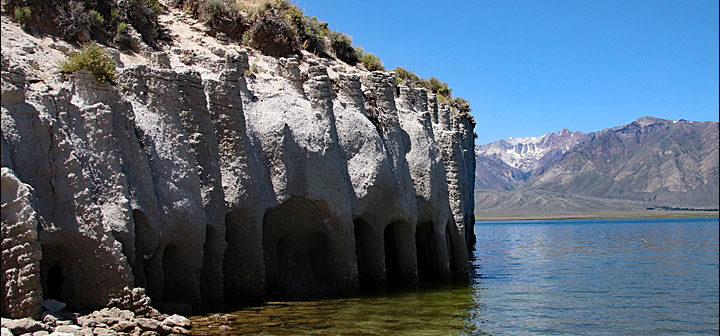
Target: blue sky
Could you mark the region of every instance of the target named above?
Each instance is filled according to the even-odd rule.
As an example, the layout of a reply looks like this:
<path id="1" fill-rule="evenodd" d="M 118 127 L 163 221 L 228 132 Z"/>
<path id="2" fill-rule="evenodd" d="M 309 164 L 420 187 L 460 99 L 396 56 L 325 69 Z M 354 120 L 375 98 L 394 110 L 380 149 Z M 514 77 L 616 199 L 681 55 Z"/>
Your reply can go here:
<path id="1" fill-rule="evenodd" d="M 671 119 L 718 120 L 718 2 L 706 0 L 648 1 L 573 0 L 561 1 L 425 1 L 371 0 L 355 1 L 319 0 L 293 0 L 307 14 L 330 23 L 330 28 L 352 36 L 355 44 L 380 57 L 388 70 L 401 65 L 424 77 L 434 76 L 448 83 L 454 94 L 466 98 L 472 105 L 479 145 L 512 136 L 536 136 L 565 128 L 587 132 L 625 124 L 645 115 Z"/>

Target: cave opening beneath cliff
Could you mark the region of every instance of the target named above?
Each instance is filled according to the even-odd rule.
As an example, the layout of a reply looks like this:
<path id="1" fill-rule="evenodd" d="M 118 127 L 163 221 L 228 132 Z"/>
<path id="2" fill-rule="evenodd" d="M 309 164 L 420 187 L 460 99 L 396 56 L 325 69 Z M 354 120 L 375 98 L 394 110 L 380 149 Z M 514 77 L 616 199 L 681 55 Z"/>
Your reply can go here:
<path id="1" fill-rule="evenodd" d="M 243 306 L 263 302 L 263 276 L 264 265 L 261 236 L 261 219 L 256 212 L 243 208 L 237 208 L 227 213 L 225 217 L 225 239 L 226 247 L 222 260 L 225 303 L 234 306 Z"/>
<path id="2" fill-rule="evenodd" d="M 441 258 L 438 247 L 439 241 L 433 229 L 433 222 L 423 222 L 417 226 L 415 238 L 417 259 L 418 275 L 419 281 L 424 282 L 436 282 L 440 280 L 441 272 Z"/>
<path id="3" fill-rule="evenodd" d="M 266 212 L 263 221 L 263 249 L 265 258 L 266 280 L 265 292 L 270 297 L 303 298 L 331 294 L 337 289 L 335 277 L 339 272 L 333 260 L 329 236 L 323 223 L 329 221 L 330 211 L 324 202 L 295 197 Z"/>
<path id="4" fill-rule="evenodd" d="M 212 225 L 206 223 L 205 241 L 203 245 L 203 264 L 202 271 L 200 275 L 200 282 L 202 287 L 201 292 L 202 301 L 204 306 L 220 306 L 223 301 L 222 259 L 225 248 L 223 243 L 225 238 L 223 234 L 220 234 L 219 230 Z"/>
<path id="5" fill-rule="evenodd" d="M 378 277 L 374 274 L 373 261 L 371 255 L 371 249 L 379 247 L 377 242 L 373 241 L 372 229 L 368 223 L 362 219 L 357 219 L 353 221 L 354 227 L 355 246 L 359 284 L 361 289 L 374 289 L 379 286 L 374 280 Z"/>
<path id="6" fill-rule="evenodd" d="M 168 245 L 163 252 L 162 262 L 163 278 L 162 302 L 169 303 L 177 303 L 184 302 L 185 295 L 181 281 L 187 277 L 184 274 L 183 260 L 182 260 L 179 248 L 173 245 Z"/>
<path id="7" fill-rule="evenodd" d="M 445 235 L 449 261 L 452 279 L 454 280 L 458 280 L 459 275 L 455 265 L 456 265 L 457 259 L 455 255 L 454 246 L 452 242 L 451 233 L 451 226 L 453 223 L 452 221 L 448 221 L 447 225 L 445 227 Z"/>
<path id="8" fill-rule="evenodd" d="M 152 253 L 152 249 L 149 245 L 148 240 L 150 239 L 152 232 L 149 222 L 143 211 L 137 209 L 133 209 L 133 213 L 135 244 L 135 258 L 133 263 L 131 266 L 134 278 L 134 283 L 136 287 L 148 287 L 148 277 L 150 270 L 149 258 Z"/>
<path id="9" fill-rule="evenodd" d="M 67 287 L 72 279 L 72 275 L 69 271 L 66 261 L 66 249 L 60 246 L 52 244 L 41 244 L 41 249 L 42 257 L 40 261 L 40 274 L 43 299 L 52 299 L 64 302 L 68 301 L 67 292 Z"/>
<path id="10" fill-rule="evenodd" d="M 56 262 L 48 269 L 45 284 L 45 299 L 53 299 L 59 301 L 65 301 L 63 297 L 63 287 L 66 279 L 63 273 L 63 270 L 59 262 Z"/>
<path id="11" fill-rule="evenodd" d="M 385 271 L 387 286 L 390 287 L 396 287 L 404 285 L 403 281 L 401 265 L 398 246 L 398 232 L 399 228 L 402 224 L 399 222 L 395 222 L 385 227 L 383 238 L 384 244 Z"/>

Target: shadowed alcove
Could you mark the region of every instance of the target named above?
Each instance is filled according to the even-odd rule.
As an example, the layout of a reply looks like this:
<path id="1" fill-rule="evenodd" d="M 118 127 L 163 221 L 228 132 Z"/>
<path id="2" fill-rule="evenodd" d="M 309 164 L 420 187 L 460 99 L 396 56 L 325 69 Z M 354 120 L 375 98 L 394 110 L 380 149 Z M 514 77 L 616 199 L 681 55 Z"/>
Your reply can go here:
<path id="1" fill-rule="evenodd" d="M 401 224 L 400 222 L 395 222 L 385 227 L 383 238 L 384 244 L 384 253 L 387 287 L 393 287 L 401 286 L 404 284 L 400 260 L 398 245 L 398 230 Z"/>
<path id="2" fill-rule="evenodd" d="M 253 211 L 247 209 L 240 208 L 229 211 L 225 217 L 225 241 L 227 245 L 223 259 L 223 275 L 225 302 L 231 305 L 244 305 L 262 302 L 263 280 L 263 252 L 261 248 L 261 218 Z"/>
<path id="3" fill-rule="evenodd" d="M 45 298 L 50 299 L 61 301 L 65 301 L 63 297 L 63 287 L 65 279 L 62 268 L 59 263 L 55 263 L 50 268 L 47 273 L 45 291 Z"/>
<path id="4" fill-rule="evenodd" d="M 303 298 L 330 294 L 337 290 L 338 284 L 336 280 L 336 275 L 341 273 L 333 261 L 330 240 L 324 224 L 330 220 L 330 212 L 325 202 L 294 197 L 267 212 L 263 220 L 263 246 L 266 274 L 266 293 L 270 298 L 277 297 Z"/>
<path id="5" fill-rule="evenodd" d="M 171 245 L 166 247 L 163 253 L 162 262 L 163 277 L 164 277 L 162 293 L 162 301 L 172 303 L 185 302 L 184 290 L 183 286 L 178 282 L 185 278 L 182 273 L 183 265 L 179 249 L 175 246 Z"/>
<path id="6" fill-rule="evenodd" d="M 133 274 L 136 287 L 147 287 L 148 283 L 147 279 L 150 269 L 149 259 L 153 252 L 149 242 L 152 234 L 152 230 L 146 216 L 143 211 L 137 209 L 133 209 L 134 232 L 135 242 L 135 258 L 132 267 Z"/>
<path id="7" fill-rule="evenodd" d="M 419 224 L 416 230 L 415 241 L 417 254 L 418 276 L 420 282 L 436 282 L 441 280 L 441 271 L 442 267 L 440 251 L 438 247 L 439 242 L 435 233 L 432 227 L 432 222 L 424 222 Z"/>
<path id="8" fill-rule="evenodd" d="M 373 290 L 385 287 L 383 262 L 381 253 L 381 241 L 374 233 L 372 228 L 364 219 L 357 219 L 353 221 L 354 227 L 355 247 L 359 284 L 360 288 L 364 290 Z"/>
<path id="9" fill-rule="evenodd" d="M 66 287 L 68 284 L 67 280 L 68 276 L 68 269 L 66 263 L 66 251 L 61 247 L 53 245 L 41 245 L 42 253 L 43 257 L 40 262 L 41 282 L 43 293 L 43 299 L 52 299 L 65 302 L 67 301 L 67 292 Z"/>
<path id="10" fill-rule="evenodd" d="M 453 244 L 451 237 L 451 230 L 450 226 L 452 221 L 449 221 L 445 228 L 445 236 L 448 255 L 451 274 L 452 279 L 455 280 L 458 275 L 456 271 L 454 270 L 456 261 Z"/>
<path id="11" fill-rule="evenodd" d="M 446 242 L 450 271 L 450 276 L 452 280 L 459 281 L 467 281 L 468 277 L 468 270 L 467 253 L 465 249 L 465 243 L 463 235 L 460 232 L 452 219 L 447 222 L 445 229 Z"/>

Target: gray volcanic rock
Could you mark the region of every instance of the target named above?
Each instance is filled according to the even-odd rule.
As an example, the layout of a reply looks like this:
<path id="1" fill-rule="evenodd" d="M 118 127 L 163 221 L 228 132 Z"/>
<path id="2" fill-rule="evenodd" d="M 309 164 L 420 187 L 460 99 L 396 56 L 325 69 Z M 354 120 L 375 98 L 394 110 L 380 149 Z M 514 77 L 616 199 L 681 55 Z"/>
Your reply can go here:
<path id="1" fill-rule="evenodd" d="M 33 205 L 32 190 L 28 185 L 22 183 L 9 168 L 2 167 L 2 229 L 1 233 L 2 253 L 2 295 L 3 299 L 0 308 L 2 315 L 14 318 L 31 316 L 32 317 L 39 317 L 41 312 L 42 290 L 39 276 L 41 255 L 37 229 L 37 214 Z"/>
<path id="2" fill-rule="evenodd" d="M 279 59 L 219 42 L 207 36 L 190 29 L 179 19 L 167 27 L 179 31 L 177 45 L 187 46 L 138 55 L 113 52 L 119 61 L 117 85 L 101 84 L 84 71 L 61 78 L 45 60 L 61 60 L 71 47 L 25 34 L 18 26 L 3 17 L 2 62 L 2 95 L 3 232 L 18 225 L 40 233 L 28 265 L 20 296 L 31 298 L 2 312 L 16 317 L 38 314 L 41 298 L 65 301 L 70 309 L 91 309 L 112 305 L 141 314 L 152 314 L 145 292 L 157 306 L 180 311 L 194 307 L 256 302 L 271 298 L 299 298 L 352 293 L 362 289 L 467 278 L 467 246 L 472 242 L 474 165 L 473 124 L 423 90 L 397 85 L 391 73 L 365 72 L 336 60 L 316 59 L 311 54 Z M 137 322 L 157 333 L 186 332 L 180 324 L 159 330 L 151 320 L 95 327 L 96 333 L 137 330 Z M 6 175 L 17 186 L 27 186 L 25 196 L 7 199 L 24 206 L 6 208 Z M 3 256 L 24 242 L 3 239 Z M 15 284 L 3 278 L 3 288 Z"/>

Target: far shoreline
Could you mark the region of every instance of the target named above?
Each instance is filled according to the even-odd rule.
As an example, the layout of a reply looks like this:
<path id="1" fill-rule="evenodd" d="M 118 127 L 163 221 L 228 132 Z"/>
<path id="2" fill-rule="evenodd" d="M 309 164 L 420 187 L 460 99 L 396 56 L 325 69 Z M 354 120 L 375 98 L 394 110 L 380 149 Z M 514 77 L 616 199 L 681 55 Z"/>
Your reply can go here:
<path id="1" fill-rule="evenodd" d="M 707 212 L 676 212 L 660 214 L 646 213 L 628 213 L 606 214 L 589 214 L 585 215 L 577 214 L 558 215 L 536 216 L 504 215 L 480 216 L 476 215 L 475 221 L 503 221 L 526 220 L 562 220 L 585 219 L 616 219 L 671 218 L 711 218 L 720 217 L 720 211 L 709 211 Z"/>

